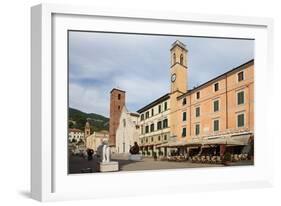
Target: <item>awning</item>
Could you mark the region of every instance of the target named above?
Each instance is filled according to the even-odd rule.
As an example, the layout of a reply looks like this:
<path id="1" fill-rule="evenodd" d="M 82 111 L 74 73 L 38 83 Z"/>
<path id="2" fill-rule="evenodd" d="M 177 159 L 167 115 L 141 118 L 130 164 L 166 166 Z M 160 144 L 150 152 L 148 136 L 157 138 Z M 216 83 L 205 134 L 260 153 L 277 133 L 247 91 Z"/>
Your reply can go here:
<path id="1" fill-rule="evenodd" d="M 193 138 L 189 140 L 189 141 L 185 143 L 179 142 L 166 143 L 160 144 L 156 146 L 157 148 L 164 147 L 172 148 L 177 147 L 197 147 L 207 145 L 229 145 L 238 146 L 247 145 L 250 137 L 253 134 L 251 133 L 236 133 L 238 134 L 233 134 L 221 135 L 204 138 Z"/>

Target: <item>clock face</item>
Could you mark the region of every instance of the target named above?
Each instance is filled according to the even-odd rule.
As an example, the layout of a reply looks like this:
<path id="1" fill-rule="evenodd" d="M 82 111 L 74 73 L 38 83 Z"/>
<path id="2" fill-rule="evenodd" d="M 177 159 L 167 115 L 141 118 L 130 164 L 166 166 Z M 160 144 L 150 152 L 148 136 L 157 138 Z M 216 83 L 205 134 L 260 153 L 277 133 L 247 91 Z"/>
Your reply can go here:
<path id="1" fill-rule="evenodd" d="M 171 79 L 171 80 L 173 83 L 176 79 L 176 74 L 172 74 Z"/>

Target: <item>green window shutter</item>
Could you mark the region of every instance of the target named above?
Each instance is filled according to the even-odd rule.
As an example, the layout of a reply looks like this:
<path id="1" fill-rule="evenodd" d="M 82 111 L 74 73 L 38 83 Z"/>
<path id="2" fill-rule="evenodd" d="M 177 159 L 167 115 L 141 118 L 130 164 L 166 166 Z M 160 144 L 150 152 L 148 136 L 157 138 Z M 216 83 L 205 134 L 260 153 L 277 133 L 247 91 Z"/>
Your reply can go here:
<path id="1" fill-rule="evenodd" d="M 236 117 L 238 118 L 238 127 L 243 127 L 245 123 L 244 120 L 245 122 L 244 118 L 244 114 L 240 114 Z"/>
<path id="2" fill-rule="evenodd" d="M 244 91 L 237 93 L 238 97 L 238 105 L 243 104 L 244 104 Z"/>

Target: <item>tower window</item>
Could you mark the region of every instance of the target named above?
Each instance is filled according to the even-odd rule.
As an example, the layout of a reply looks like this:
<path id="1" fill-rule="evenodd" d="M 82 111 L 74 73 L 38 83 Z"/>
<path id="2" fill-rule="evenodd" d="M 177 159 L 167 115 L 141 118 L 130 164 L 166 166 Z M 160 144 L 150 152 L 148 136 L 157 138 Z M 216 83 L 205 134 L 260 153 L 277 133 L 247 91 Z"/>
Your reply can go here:
<path id="1" fill-rule="evenodd" d="M 180 64 L 184 65 L 183 64 L 183 54 L 181 54 L 180 59 Z"/>
<path id="2" fill-rule="evenodd" d="M 120 110 L 120 106 L 118 106 L 118 110 Z"/>
<path id="3" fill-rule="evenodd" d="M 121 94 L 118 94 L 118 100 L 122 99 L 121 98 Z"/>
<path id="4" fill-rule="evenodd" d="M 173 57 L 173 64 L 177 63 L 176 62 L 176 54 L 174 52 Z"/>

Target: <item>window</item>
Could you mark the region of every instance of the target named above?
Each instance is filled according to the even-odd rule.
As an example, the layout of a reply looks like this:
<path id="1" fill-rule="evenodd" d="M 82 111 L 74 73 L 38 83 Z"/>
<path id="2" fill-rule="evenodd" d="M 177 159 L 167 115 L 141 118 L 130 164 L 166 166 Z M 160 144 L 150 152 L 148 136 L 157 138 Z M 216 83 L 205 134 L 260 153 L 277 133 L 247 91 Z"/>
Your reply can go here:
<path id="1" fill-rule="evenodd" d="M 146 138 L 146 144 L 148 142 L 148 138 Z"/>
<path id="2" fill-rule="evenodd" d="M 153 136 L 152 138 L 151 136 L 151 142 L 155 141 L 154 140 Z"/>
<path id="3" fill-rule="evenodd" d="M 148 110 L 145 114 L 145 117 L 146 119 L 149 118 L 149 112 Z"/>
<path id="4" fill-rule="evenodd" d="M 186 112 L 183 112 L 182 115 L 182 121 L 186 121 Z"/>
<path id="5" fill-rule="evenodd" d="M 163 122 L 163 128 L 167 128 L 168 126 L 168 119 L 164 119 Z"/>
<path id="6" fill-rule="evenodd" d="M 154 130 L 154 124 L 151 124 L 150 127 L 150 132 L 153 132 Z"/>
<path id="7" fill-rule="evenodd" d="M 244 127 L 245 123 L 245 117 L 244 113 L 242 114 L 237 115 L 237 126 L 240 127 Z"/>
<path id="8" fill-rule="evenodd" d="M 121 94 L 118 94 L 118 100 L 122 99 L 121 98 Z"/>
<path id="9" fill-rule="evenodd" d="M 237 103 L 238 105 L 243 104 L 244 104 L 244 91 L 240 91 L 242 92 L 238 92 L 237 95 Z"/>
<path id="10" fill-rule="evenodd" d="M 177 63 L 176 62 L 176 54 L 174 52 L 173 57 L 173 64 Z"/>
<path id="11" fill-rule="evenodd" d="M 151 109 L 151 116 L 155 115 L 154 114 L 154 109 Z"/>
<path id="12" fill-rule="evenodd" d="M 164 141 L 168 140 L 167 139 L 167 135 L 164 135 Z"/>
<path id="13" fill-rule="evenodd" d="M 158 141 L 162 140 L 161 139 L 161 136 L 158 136 Z"/>
<path id="14" fill-rule="evenodd" d="M 186 105 L 186 98 L 184 98 L 182 104 L 182 105 Z"/>
<path id="15" fill-rule="evenodd" d="M 180 57 L 180 64 L 184 65 L 183 64 L 183 54 L 181 54 Z"/>
<path id="16" fill-rule="evenodd" d="M 195 126 L 195 135 L 199 135 L 200 133 L 200 126 L 201 125 L 197 124 Z"/>
<path id="17" fill-rule="evenodd" d="M 164 109 L 166 112 L 167 108 L 167 102 L 165 102 L 164 105 Z"/>
<path id="18" fill-rule="evenodd" d="M 197 107 L 196 110 L 196 117 L 199 117 L 200 115 L 200 107 Z"/>
<path id="19" fill-rule="evenodd" d="M 219 131 L 219 120 L 214 120 L 213 123 L 213 131 Z"/>
<path id="20" fill-rule="evenodd" d="M 144 130 L 143 132 L 144 127 L 142 125 L 141 128 L 141 134 L 143 134 Z"/>
<path id="21" fill-rule="evenodd" d="M 238 82 L 239 82 L 244 80 L 244 72 L 242 71 L 238 73 Z"/>
<path id="22" fill-rule="evenodd" d="M 213 111 L 215 112 L 219 111 L 219 100 L 215 100 L 213 103 Z"/>
<path id="23" fill-rule="evenodd" d="M 200 97 L 200 92 L 197 92 L 196 95 L 196 99 L 199 99 Z"/>
<path id="24" fill-rule="evenodd" d="M 215 83 L 214 86 L 214 90 L 215 92 L 219 90 L 219 83 Z"/>
<path id="25" fill-rule="evenodd" d="M 126 121 L 127 120 L 123 119 L 123 127 L 126 127 Z"/>
<path id="26" fill-rule="evenodd" d="M 120 106 L 118 106 L 118 110 L 120 110 Z"/>
<path id="27" fill-rule="evenodd" d="M 145 133 L 149 133 L 149 126 L 146 126 L 145 129 Z"/>
<path id="28" fill-rule="evenodd" d="M 159 131 L 162 127 L 162 122 L 160 121 L 158 122 L 157 123 L 157 128 Z"/>
<path id="29" fill-rule="evenodd" d="M 186 128 L 182 128 L 182 137 L 186 137 Z"/>
<path id="30" fill-rule="evenodd" d="M 159 105 L 158 108 L 158 113 L 161 113 L 161 105 Z"/>
<path id="31" fill-rule="evenodd" d="M 144 120 L 144 114 L 141 114 L 141 121 Z"/>

